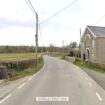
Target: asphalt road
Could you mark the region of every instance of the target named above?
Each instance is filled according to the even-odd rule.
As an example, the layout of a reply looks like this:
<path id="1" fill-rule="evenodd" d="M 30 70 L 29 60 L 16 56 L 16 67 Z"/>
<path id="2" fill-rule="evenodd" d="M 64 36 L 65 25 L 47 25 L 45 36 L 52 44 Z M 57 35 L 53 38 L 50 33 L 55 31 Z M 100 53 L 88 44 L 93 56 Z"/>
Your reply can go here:
<path id="1" fill-rule="evenodd" d="M 11 93 L 7 95 L 4 99 L 0 100 L 0 104 L 3 105 L 105 105 L 105 91 L 90 77 L 82 70 L 78 67 L 65 61 L 56 58 L 45 56 L 44 55 L 45 64 L 43 68 L 38 73 L 31 77 L 25 82 L 18 86 L 16 90 Z M 42 97 L 42 99 L 40 98 L 39 101 L 36 100 L 38 97 Z M 44 97 L 46 98 L 43 98 Z M 61 99 L 63 100 L 60 100 Z"/>
<path id="2" fill-rule="evenodd" d="M 95 80 L 105 91 L 105 74 L 104 73 L 96 72 L 96 71 L 85 68 L 82 68 L 85 72 Z"/>

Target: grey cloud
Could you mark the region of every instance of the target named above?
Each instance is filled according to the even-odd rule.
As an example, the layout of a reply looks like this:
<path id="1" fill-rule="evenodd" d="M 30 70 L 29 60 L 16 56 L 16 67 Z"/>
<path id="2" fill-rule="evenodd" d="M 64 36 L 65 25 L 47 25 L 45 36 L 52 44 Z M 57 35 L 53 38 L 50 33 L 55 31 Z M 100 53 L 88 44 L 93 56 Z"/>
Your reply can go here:
<path id="1" fill-rule="evenodd" d="M 42 23 L 41 28 L 46 29 L 47 29 L 52 32 L 58 32 L 67 31 L 69 28 L 71 31 L 71 27 L 68 26 L 64 24 L 55 22 L 53 21 L 54 22 L 49 22 L 45 24 L 43 24 Z"/>
<path id="2" fill-rule="evenodd" d="M 29 21 L 24 22 L 26 21 L 14 20 L 13 21 L 8 19 L 2 18 L 0 16 L 0 28 L 3 29 L 1 28 L 6 28 L 10 26 L 14 26 L 23 27 L 29 27 L 34 28 L 35 26 L 35 22 Z"/>

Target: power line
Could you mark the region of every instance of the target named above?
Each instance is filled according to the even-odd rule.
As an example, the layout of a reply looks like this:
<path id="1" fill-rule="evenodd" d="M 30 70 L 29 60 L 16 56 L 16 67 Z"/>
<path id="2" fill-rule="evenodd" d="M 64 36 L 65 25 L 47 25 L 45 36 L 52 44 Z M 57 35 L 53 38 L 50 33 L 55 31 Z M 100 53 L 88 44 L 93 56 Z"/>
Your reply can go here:
<path id="1" fill-rule="evenodd" d="M 42 24 L 48 21 L 63 11 L 71 6 L 79 0 L 76 0 L 74 1 L 68 5 L 57 12 L 45 20 L 40 23 L 41 24 Z"/>
<path id="2" fill-rule="evenodd" d="M 46 48 L 43 40 L 42 31 L 41 30 L 40 21 L 38 27 L 39 25 L 39 34 L 41 39 L 42 47 L 42 51 L 41 49 L 42 52 L 47 51 L 48 51 L 47 46 Z M 45 51 L 44 49 L 45 46 Z"/>
<path id="3" fill-rule="evenodd" d="M 41 40 L 43 46 L 44 46 L 42 34 L 40 23 L 39 23 L 38 27 L 39 25 L 39 33 Z"/>
<path id="4" fill-rule="evenodd" d="M 42 44 L 42 46 L 41 53 L 45 51 L 45 50 L 47 51 L 47 49 L 44 44 L 42 34 L 40 24 L 39 25 L 39 35 L 41 40 L 40 40 Z M 45 49 L 44 51 L 44 46 L 45 48 Z"/>
<path id="5" fill-rule="evenodd" d="M 104 15 L 94 24 L 97 25 L 105 16 L 105 15 Z"/>
<path id="6" fill-rule="evenodd" d="M 74 1 L 68 5 L 57 12 L 45 20 L 40 23 L 40 24 L 38 22 L 39 25 L 40 35 L 41 37 L 41 30 L 40 25 L 41 23 L 42 24 L 48 21 L 54 17 L 59 14 L 63 11 L 71 6 L 79 0 L 76 0 Z M 31 10 L 34 14 L 35 16 L 36 14 L 36 12 L 30 0 L 25 0 Z M 43 45 L 44 45 L 44 44 L 43 43 Z"/>
<path id="7" fill-rule="evenodd" d="M 38 46 L 38 24 L 39 26 L 38 21 L 38 14 L 35 10 L 30 0 L 26 0 L 28 1 L 25 0 L 29 7 L 35 16 L 36 18 L 36 28 L 35 41 L 36 45 L 35 49 L 36 55 L 35 54 L 36 58 L 36 66 L 37 64 L 37 58 Z"/>
<path id="8" fill-rule="evenodd" d="M 25 0 L 31 10 L 34 14 L 35 16 L 36 14 L 36 12 L 30 0 Z M 38 21 L 39 34 L 42 40 L 42 36 L 40 24 Z M 44 45 L 43 40 L 42 42 L 43 47 Z"/>
<path id="9" fill-rule="evenodd" d="M 25 0 L 30 9 L 33 13 L 35 16 L 36 14 L 36 12 L 30 0 Z"/>

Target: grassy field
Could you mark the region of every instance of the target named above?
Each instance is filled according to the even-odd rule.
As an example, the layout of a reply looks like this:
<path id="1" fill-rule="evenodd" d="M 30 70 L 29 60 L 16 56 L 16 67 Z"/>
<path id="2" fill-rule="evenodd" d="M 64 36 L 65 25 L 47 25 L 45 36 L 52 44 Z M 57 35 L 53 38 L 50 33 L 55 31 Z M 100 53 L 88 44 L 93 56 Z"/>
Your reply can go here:
<path id="1" fill-rule="evenodd" d="M 36 56 L 35 53 L 1 53 L 0 56 L 0 60 L 12 59 L 16 59 L 27 58 L 32 58 Z M 42 54 L 40 53 L 37 55 L 40 56 Z"/>

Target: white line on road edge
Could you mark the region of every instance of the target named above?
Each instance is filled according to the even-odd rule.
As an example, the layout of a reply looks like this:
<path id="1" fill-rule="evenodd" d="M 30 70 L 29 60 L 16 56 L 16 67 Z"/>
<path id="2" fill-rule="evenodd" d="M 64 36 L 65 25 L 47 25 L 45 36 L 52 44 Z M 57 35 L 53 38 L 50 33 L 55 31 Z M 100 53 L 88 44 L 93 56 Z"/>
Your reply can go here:
<path id="1" fill-rule="evenodd" d="M 4 99 L 0 101 L 0 104 L 4 102 L 6 100 L 12 95 L 10 94 L 8 95 L 4 98 Z"/>
<path id="2" fill-rule="evenodd" d="M 96 95 L 101 102 L 102 100 L 102 99 L 98 93 L 96 93 Z"/>
<path id="3" fill-rule="evenodd" d="M 89 82 L 89 86 L 93 87 L 92 83 Z"/>
<path id="4" fill-rule="evenodd" d="M 89 80 L 86 76 L 85 79 L 85 80 Z"/>
<path id="5" fill-rule="evenodd" d="M 17 88 L 20 89 L 26 84 L 24 83 L 22 84 Z"/>

